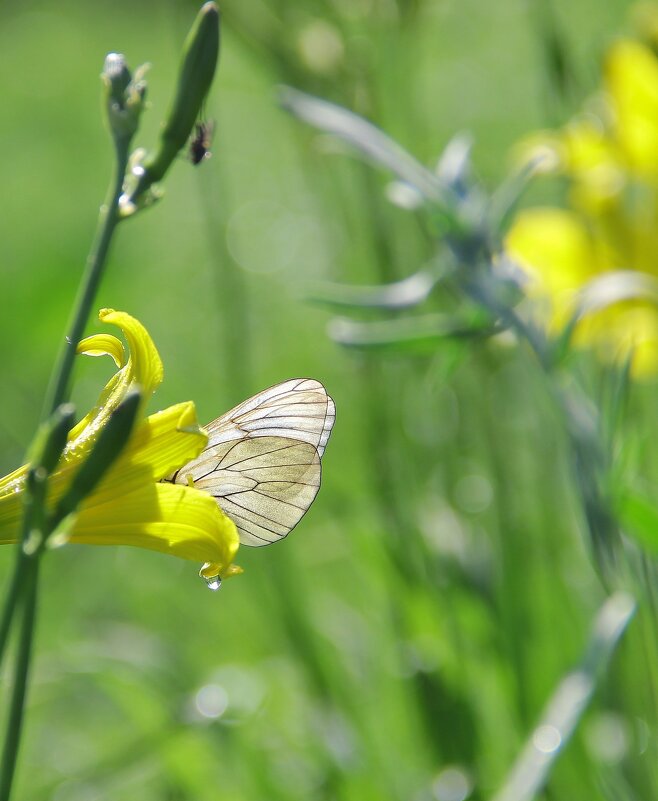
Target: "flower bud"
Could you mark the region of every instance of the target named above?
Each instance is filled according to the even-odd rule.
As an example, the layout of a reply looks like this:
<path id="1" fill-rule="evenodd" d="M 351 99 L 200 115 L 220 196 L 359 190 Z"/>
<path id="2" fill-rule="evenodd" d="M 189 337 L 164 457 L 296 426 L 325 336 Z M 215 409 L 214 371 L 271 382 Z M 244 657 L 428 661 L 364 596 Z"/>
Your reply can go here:
<path id="1" fill-rule="evenodd" d="M 137 388 L 128 392 L 104 425 L 88 456 L 74 477 L 66 493 L 60 500 L 54 515 L 54 523 L 57 524 L 76 510 L 79 505 L 94 489 L 123 450 L 132 432 L 143 395 Z"/>
<path id="2" fill-rule="evenodd" d="M 176 93 L 161 132 L 156 150 L 141 163 L 136 174 L 138 179 L 127 200 L 134 204 L 137 198 L 149 190 L 152 184 L 162 179 L 179 151 L 186 146 L 211 85 L 218 61 L 220 37 L 220 16 L 218 6 L 213 2 L 208 2 L 203 5 L 185 42 Z"/>
<path id="3" fill-rule="evenodd" d="M 144 75 L 148 65 L 144 65 L 138 68 L 133 76 L 128 68 L 125 58 L 122 54 L 110 53 L 105 60 L 104 67 L 101 77 L 105 86 L 105 105 L 109 127 L 114 139 L 131 139 L 137 129 L 140 115 L 143 109 L 146 90 Z"/>
<path id="4" fill-rule="evenodd" d="M 68 433 L 73 426 L 75 412 L 73 404 L 67 403 L 59 406 L 52 415 L 41 427 L 31 450 L 30 459 L 32 480 L 44 478 L 54 471 L 66 445 Z"/>

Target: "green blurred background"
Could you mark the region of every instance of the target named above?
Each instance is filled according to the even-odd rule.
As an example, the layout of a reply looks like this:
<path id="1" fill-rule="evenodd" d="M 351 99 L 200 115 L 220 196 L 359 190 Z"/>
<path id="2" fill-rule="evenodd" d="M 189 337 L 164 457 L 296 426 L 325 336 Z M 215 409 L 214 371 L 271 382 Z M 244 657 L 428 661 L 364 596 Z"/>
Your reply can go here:
<path id="1" fill-rule="evenodd" d="M 326 454 L 322 493 L 297 530 L 282 545 L 239 552 L 245 574 L 211 595 L 191 564 L 140 550 L 67 546 L 46 559 L 34 672 L 16 797 L 33 801 L 279 799 L 458 801 L 488 798 L 499 787 L 554 686 L 580 656 L 591 619 L 605 596 L 586 555 L 562 440 L 542 380 L 529 357 L 498 346 L 452 347 L 421 356 L 365 356 L 343 351 L 327 337 L 328 312 L 302 300 L 308 282 L 380 283 L 412 274 L 432 253 L 433 244 L 414 218 L 385 200 L 386 179 L 277 109 L 276 86 L 286 83 L 349 106 L 375 121 L 427 164 L 433 162 L 455 132 L 473 133 L 475 167 L 491 187 L 505 177 L 511 146 L 527 131 L 563 121 L 596 86 L 601 54 L 613 36 L 628 27 L 628 2 L 509 0 L 225 0 L 220 71 L 206 108 L 216 125 L 213 157 L 196 169 L 182 159 L 167 179 L 165 200 L 119 229 L 97 305 L 126 310 L 144 322 L 160 350 L 167 373 L 153 408 L 192 398 L 205 422 L 250 394 L 288 377 L 313 376 L 324 382 L 337 403 L 337 423 Z M 124 52 L 132 66 L 149 61 L 149 108 L 135 144 L 150 147 L 168 104 L 182 42 L 199 6 L 189 2 L 69 2 L 5 2 L 0 9 L 1 268 L 0 457 L 5 473 L 18 465 L 37 423 L 50 369 L 61 340 L 109 177 L 112 152 L 101 120 L 98 78 L 106 52 Z M 640 622 L 634 622 L 575 738 L 559 760 L 545 799 L 652 799 L 658 795 L 655 697 Z M 574 80 L 566 99 L 555 101 L 546 54 L 552 20 L 563 38 Z M 89 359 L 78 366 L 75 395 L 81 410 L 93 402 L 112 365 Z M 0 558 L 3 579 L 13 561 L 9 549 Z"/>

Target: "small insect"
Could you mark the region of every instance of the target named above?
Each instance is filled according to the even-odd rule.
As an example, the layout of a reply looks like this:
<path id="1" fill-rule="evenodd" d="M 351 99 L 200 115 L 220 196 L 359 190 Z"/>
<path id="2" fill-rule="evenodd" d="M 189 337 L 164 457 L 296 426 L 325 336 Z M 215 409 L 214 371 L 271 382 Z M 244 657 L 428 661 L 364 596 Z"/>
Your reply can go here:
<path id="1" fill-rule="evenodd" d="M 236 524 L 242 544 L 253 546 L 267 545 L 285 537 L 300 520 L 316 496 L 320 486 L 322 457 L 335 420 L 335 405 L 320 382 L 313 379 L 291 379 L 255 395 L 206 426 L 209 436 L 208 444 L 200 455 L 175 473 L 169 480 L 182 484 L 193 482 L 195 488 L 207 491 L 215 498 L 220 508 Z"/>
<path id="2" fill-rule="evenodd" d="M 210 150 L 214 129 L 214 123 L 209 121 L 200 121 L 195 124 L 195 129 L 188 146 L 188 154 L 192 164 L 197 165 L 207 159 L 212 155 Z"/>

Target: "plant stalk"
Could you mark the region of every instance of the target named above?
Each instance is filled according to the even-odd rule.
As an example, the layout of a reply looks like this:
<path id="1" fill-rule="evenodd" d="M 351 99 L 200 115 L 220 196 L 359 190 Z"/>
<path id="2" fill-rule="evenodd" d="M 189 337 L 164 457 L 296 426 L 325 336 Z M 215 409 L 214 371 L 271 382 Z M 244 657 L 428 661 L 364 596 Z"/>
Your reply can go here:
<path id="1" fill-rule="evenodd" d="M 0 801 L 9 801 L 13 782 L 22 726 L 36 616 L 39 562 L 39 558 L 23 559 L 23 579 L 25 588 L 23 606 L 23 617 L 15 665 L 14 683 L 0 770 Z"/>
<path id="2" fill-rule="evenodd" d="M 92 247 L 86 263 L 86 271 L 75 302 L 75 310 L 70 322 L 64 346 L 61 351 L 46 397 L 42 418 L 47 419 L 60 404 L 69 400 L 70 382 L 77 346 L 83 335 L 104 269 L 113 233 L 120 219 L 118 212 L 118 202 L 121 195 L 129 154 L 129 141 L 119 140 L 116 143 L 116 163 L 115 174 L 105 202 L 101 207 L 96 233 Z"/>
<path id="3" fill-rule="evenodd" d="M 31 554 L 26 553 L 25 545 L 37 522 L 36 534 L 45 540 L 51 532 L 46 530 L 44 502 L 47 494 L 45 485 L 34 494 L 28 485 L 26 492 L 25 512 L 21 539 L 17 546 L 18 552 L 0 623 L 0 665 L 5 652 L 9 634 L 18 609 L 22 608 L 23 616 L 17 655 L 13 688 L 0 774 L 0 801 L 8 801 L 10 797 L 22 727 L 32 644 L 36 617 L 39 563 L 42 549 L 38 548 Z M 128 161 L 130 138 L 115 138 L 116 161 L 114 174 L 105 202 L 101 207 L 98 224 L 91 250 L 87 259 L 85 273 L 76 299 L 67 337 L 47 392 L 42 415 L 43 421 L 47 420 L 60 405 L 69 399 L 70 383 L 77 346 L 83 335 L 105 267 L 112 237 L 119 221 L 118 206 Z"/>

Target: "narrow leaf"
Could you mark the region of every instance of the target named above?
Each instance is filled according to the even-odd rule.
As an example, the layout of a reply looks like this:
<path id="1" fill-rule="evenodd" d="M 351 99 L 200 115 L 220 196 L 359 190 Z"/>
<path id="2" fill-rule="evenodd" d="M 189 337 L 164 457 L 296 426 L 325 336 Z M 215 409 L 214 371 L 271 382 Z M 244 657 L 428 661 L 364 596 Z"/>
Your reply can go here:
<path id="1" fill-rule="evenodd" d="M 374 308 L 392 310 L 400 310 L 416 306 L 425 301 L 434 287 L 442 278 L 442 271 L 433 266 L 422 270 L 400 281 L 380 286 L 359 286 L 331 283 L 318 284 L 309 290 L 305 299 L 333 307 L 358 309 L 367 308 Z"/>
<path id="2" fill-rule="evenodd" d="M 619 640 L 635 611 L 635 600 L 626 593 L 618 592 L 608 598 L 601 607 L 594 622 L 588 646 L 580 667 L 568 673 L 561 681 L 550 699 L 539 722 L 528 739 L 500 792 L 494 797 L 494 801 L 531 801 L 543 788 L 558 756 L 572 735 L 595 690 L 598 677 L 605 668 Z"/>
<path id="3" fill-rule="evenodd" d="M 438 344 L 446 340 L 485 337 L 490 336 L 499 331 L 491 324 L 476 324 L 440 314 L 430 314 L 416 317 L 366 322 L 355 321 L 345 318 L 336 318 L 330 322 L 328 333 L 333 340 L 346 347 L 400 351 L 423 351 L 434 350 Z"/>
<path id="4" fill-rule="evenodd" d="M 428 199 L 447 208 L 451 205 L 447 187 L 431 172 L 392 139 L 374 125 L 347 109 L 288 87 L 281 87 L 279 97 L 282 107 L 309 124 L 326 133 L 334 135 L 346 141 L 373 161 L 391 171 L 402 180 L 412 185 Z"/>

